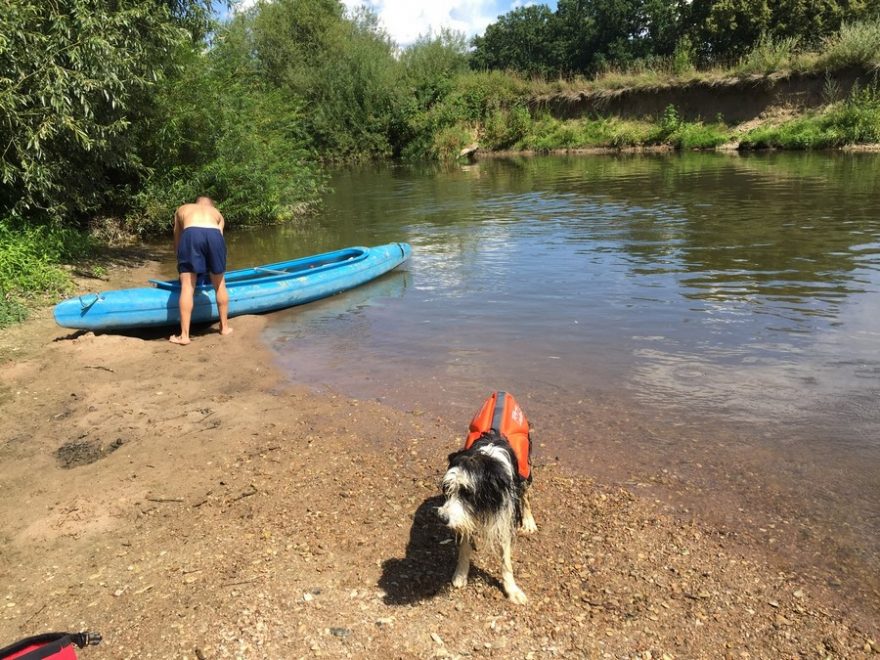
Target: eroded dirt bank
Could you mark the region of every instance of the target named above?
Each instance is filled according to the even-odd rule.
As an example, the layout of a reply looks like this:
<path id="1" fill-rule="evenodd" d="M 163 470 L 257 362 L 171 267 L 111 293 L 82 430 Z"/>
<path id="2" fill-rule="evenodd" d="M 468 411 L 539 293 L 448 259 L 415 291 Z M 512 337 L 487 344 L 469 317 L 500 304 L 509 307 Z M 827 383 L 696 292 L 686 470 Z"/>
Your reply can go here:
<path id="1" fill-rule="evenodd" d="M 636 119 L 648 116 L 659 117 L 669 105 L 675 106 L 682 117 L 690 121 L 704 120 L 709 122 L 719 115 L 727 122 L 741 123 L 757 119 L 773 108 L 789 108 L 801 111 L 822 106 L 830 102 L 829 94 L 831 90 L 839 98 L 846 98 L 856 81 L 861 85 L 871 84 L 873 73 L 856 68 L 848 68 L 826 73 L 776 73 L 764 75 L 758 74 L 714 80 L 702 79 L 650 86 L 617 89 L 572 91 L 533 98 L 532 105 L 537 108 L 545 108 L 555 117 L 562 119 L 593 116 L 615 116 Z"/>
<path id="2" fill-rule="evenodd" d="M 875 634 L 824 598 L 819 584 L 765 562 L 761 548 L 743 547 L 707 523 L 669 518 L 653 502 L 574 474 L 541 451 L 536 456 L 535 511 L 540 533 L 520 540 L 515 552 L 515 574 L 531 601 L 524 608 L 508 604 L 499 592 L 497 561 L 479 554 L 466 589 L 449 589 L 455 545 L 433 515 L 446 454 L 456 447 L 467 420 L 441 419 L 286 386 L 260 341 L 265 318 L 237 318 L 233 337 L 204 334 L 184 349 L 157 338 L 75 335 L 59 329 L 45 316 L 5 334 L 6 353 L 17 357 L 0 365 L 0 534 L 0 644 L 47 629 L 95 629 L 105 634 L 105 644 L 82 652 L 82 658 L 503 657 L 593 657 L 686 658 L 876 657 Z M 129 272 L 109 286 L 144 277 Z"/>

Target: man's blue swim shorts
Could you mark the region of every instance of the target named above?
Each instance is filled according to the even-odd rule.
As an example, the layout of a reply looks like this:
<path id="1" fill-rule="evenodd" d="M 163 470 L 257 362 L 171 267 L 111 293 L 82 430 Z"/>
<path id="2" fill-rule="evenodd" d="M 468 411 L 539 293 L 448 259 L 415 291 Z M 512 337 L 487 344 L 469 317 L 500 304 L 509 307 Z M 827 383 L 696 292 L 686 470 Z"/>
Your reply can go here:
<path id="1" fill-rule="evenodd" d="M 226 270 L 226 247 L 222 232 L 218 229 L 206 227 L 195 226 L 185 228 L 181 235 L 177 251 L 178 272 L 223 274 Z"/>

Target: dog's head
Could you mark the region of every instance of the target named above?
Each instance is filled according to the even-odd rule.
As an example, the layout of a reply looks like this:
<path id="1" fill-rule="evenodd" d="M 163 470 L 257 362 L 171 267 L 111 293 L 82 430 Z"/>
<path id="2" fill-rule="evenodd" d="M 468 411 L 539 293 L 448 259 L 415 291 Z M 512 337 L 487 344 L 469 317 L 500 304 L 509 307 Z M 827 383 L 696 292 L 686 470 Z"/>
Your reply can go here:
<path id="1" fill-rule="evenodd" d="M 485 525 L 489 520 L 518 511 L 518 482 L 515 457 L 508 443 L 498 437 L 486 436 L 469 448 L 449 455 L 449 466 L 442 482 L 446 502 L 438 510 L 439 518 L 451 529 L 461 536 L 474 536 L 479 528 Z"/>

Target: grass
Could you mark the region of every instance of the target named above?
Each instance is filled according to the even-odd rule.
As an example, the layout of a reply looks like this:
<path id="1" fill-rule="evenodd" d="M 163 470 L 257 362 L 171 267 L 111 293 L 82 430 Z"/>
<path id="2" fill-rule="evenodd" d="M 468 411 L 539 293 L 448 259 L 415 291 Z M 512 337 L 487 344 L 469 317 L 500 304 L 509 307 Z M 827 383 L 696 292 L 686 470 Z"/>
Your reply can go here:
<path id="1" fill-rule="evenodd" d="M 796 39 L 773 40 L 765 37 L 748 54 L 730 66 L 713 66 L 702 68 L 689 65 L 684 54 L 680 53 L 668 58 L 653 58 L 648 61 L 637 61 L 622 67 L 609 67 L 592 78 L 580 78 L 533 83 L 533 96 L 565 96 L 574 94 L 611 92 L 624 89 L 651 89 L 695 83 L 713 83 L 755 75 L 802 73 L 820 74 L 826 71 L 849 67 L 859 67 L 867 70 L 880 69 L 880 19 L 844 24 L 838 33 L 825 39 L 818 50 L 804 50 Z"/>
<path id="2" fill-rule="evenodd" d="M 411 150 L 414 157 L 455 158 L 462 147 L 476 138 L 482 148 L 493 150 L 523 150 L 547 151 L 563 149 L 668 146 L 679 150 L 711 149 L 740 138 L 742 148 L 770 148 L 811 149 L 880 142 L 880 94 L 873 88 L 855 88 L 849 98 L 838 102 L 832 72 L 848 67 L 880 71 L 880 19 L 844 25 L 838 33 L 824 40 L 819 49 L 807 50 L 795 39 L 762 39 L 752 51 L 731 66 L 699 69 L 693 66 L 693 50 L 686 44 L 670 58 L 636 62 L 624 68 L 609 68 L 591 79 L 546 81 L 538 79 L 528 80 L 511 72 L 473 72 L 459 76 L 451 94 L 429 111 L 427 120 L 417 126 L 434 140 Z M 684 121 L 672 106 L 660 117 L 628 120 L 612 117 L 557 120 L 540 108 L 555 100 L 576 101 L 585 94 L 612 94 L 623 89 L 652 90 L 695 83 L 718 84 L 754 76 L 785 75 L 794 73 L 826 74 L 827 108 L 775 125 L 768 124 L 739 136 L 719 118 L 714 121 Z"/>
<path id="3" fill-rule="evenodd" d="M 845 24 L 837 34 L 826 40 L 814 66 L 816 70 L 835 69 L 845 67 L 862 67 L 868 69 L 875 69 L 880 68 L 880 18 L 878 20 Z"/>
<path id="4" fill-rule="evenodd" d="M 846 99 L 831 105 L 821 112 L 815 112 L 777 125 L 757 127 L 741 138 L 740 147 L 750 149 L 775 148 L 806 150 L 837 147 L 854 144 L 880 143 L 880 84 L 876 83 L 866 87 L 855 86 Z"/>
<path id="5" fill-rule="evenodd" d="M 493 150 L 505 149 L 547 151 L 571 149 L 645 147 L 652 146 L 666 146 L 681 150 L 710 149 L 729 141 L 731 137 L 731 130 L 720 120 L 711 123 L 683 121 L 674 106 L 669 106 L 661 117 L 654 120 L 631 120 L 614 117 L 606 117 L 559 120 L 544 112 L 531 114 L 523 107 L 497 111 L 489 116 L 479 132 L 479 142 L 482 147 Z"/>
<path id="6" fill-rule="evenodd" d="M 0 328 L 25 319 L 29 307 L 44 302 L 47 297 L 68 291 L 72 283 L 68 271 L 63 268 L 63 264 L 83 259 L 93 251 L 93 243 L 86 235 L 76 230 L 52 225 L 29 225 L 13 219 L 2 219 L 0 223 Z"/>

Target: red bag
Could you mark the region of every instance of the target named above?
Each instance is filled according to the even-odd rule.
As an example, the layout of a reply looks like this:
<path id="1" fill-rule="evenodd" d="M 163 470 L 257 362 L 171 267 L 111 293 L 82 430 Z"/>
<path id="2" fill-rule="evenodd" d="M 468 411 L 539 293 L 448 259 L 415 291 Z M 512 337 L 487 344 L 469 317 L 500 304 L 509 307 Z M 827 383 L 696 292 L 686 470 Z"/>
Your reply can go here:
<path id="1" fill-rule="evenodd" d="M 48 633 L 27 638 L 15 643 L 0 650 L 0 660 L 76 660 L 77 656 L 74 646 L 82 648 L 88 645 L 98 645 L 102 639 L 100 634 L 87 632 L 79 633 Z"/>
<path id="2" fill-rule="evenodd" d="M 484 434 L 492 430 L 500 434 L 510 443 L 518 462 L 518 471 L 521 478 L 529 480 L 531 471 L 531 461 L 530 457 L 531 449 L 530 426 L 526 417 L 513 395 L 502 391 L 492 393 L 470 423 L 465 449 L 469 448 Z"/>

